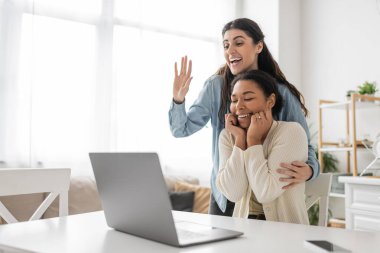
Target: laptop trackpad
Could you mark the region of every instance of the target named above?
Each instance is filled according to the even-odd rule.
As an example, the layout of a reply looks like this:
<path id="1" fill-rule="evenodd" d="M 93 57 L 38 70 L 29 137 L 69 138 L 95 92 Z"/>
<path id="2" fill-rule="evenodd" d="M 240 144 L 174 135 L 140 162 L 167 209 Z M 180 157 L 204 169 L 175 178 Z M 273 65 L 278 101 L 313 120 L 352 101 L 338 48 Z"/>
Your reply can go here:
<path id="1" fill-rule="evenodd" d="M 210 241 L 210 240 L 213 236 L 213 227 L 185 221 L 181 221 L 179 222 L 175 222 L 175 225 L 178 237 L 180 244 L 191 244 L 199 242 Z"/>
<path id="2" fill-rule="evenodd" d="M 193 232 L 208 234 L 209 234 L 213 227 L 190 222 L 184 221 L 175 221 L 175 226 L 177 230 L 185 230 Z"/>
<path id="3" fill-rule="evenodd" d="M 207 225 L 203 225 L 195 223 L 184 221 L 176 221 L 175 224 L 180 245 L 192 245 L 201 243 L 233 238 L 241 235 L 244 233 L 214 227 Z"/>

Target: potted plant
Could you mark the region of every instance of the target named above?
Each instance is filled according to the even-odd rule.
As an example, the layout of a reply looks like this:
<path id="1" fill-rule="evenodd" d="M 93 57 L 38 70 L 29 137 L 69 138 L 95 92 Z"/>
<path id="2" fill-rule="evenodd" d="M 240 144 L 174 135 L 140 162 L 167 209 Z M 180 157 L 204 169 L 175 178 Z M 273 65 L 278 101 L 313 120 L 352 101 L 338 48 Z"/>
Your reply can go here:
<path id="1" fill-rule="evenodd" d="M 349 100 L 351 99 L 351 95 L 355 93 L 357 93 L 357 91 L 353 90 L 348 90 L 346 94 L 346 99 Z"/>
<path id="2" fill-rule="evenodd" d="M 369 82 L 367 81 L 357 87 L 360 89 L 358 90 L 359 94 L 364 95 L 374 95 L 376 93 L 377 89 L 376 82 Z"/>

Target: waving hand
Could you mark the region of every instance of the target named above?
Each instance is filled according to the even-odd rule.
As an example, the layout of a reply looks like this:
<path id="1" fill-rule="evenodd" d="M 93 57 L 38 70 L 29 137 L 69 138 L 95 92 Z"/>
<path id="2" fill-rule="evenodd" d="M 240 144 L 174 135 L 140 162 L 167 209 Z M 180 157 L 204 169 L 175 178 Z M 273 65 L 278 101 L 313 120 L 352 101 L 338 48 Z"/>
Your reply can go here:
<path id="1" fill-rule="evenodd" d="M 192 67 L 192 62 L 190 59 L 188 63 L 188 61 L 187 56 L 181 58 L 181 69 L 179 73 L 178 72 L 177 62 L 175 62 L 175 76 L 173 86 L 173 98 L 175 102 L 179 103 L 183 103 L 185 99 L 185 97 L 189 90 L 190 83 L 192 79 L 191 75 Z"/>

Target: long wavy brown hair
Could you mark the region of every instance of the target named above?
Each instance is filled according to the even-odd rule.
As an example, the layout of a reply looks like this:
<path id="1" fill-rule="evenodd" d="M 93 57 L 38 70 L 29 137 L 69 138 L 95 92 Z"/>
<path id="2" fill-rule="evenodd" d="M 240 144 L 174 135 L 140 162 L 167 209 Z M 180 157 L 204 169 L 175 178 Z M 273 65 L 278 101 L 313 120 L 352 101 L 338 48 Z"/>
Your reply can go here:
<path id="1" fill-rule="evenodd" d="M 244 31 L 248 36 L 252 38 L 254 44 L 256 44 L 261 41 L 263 44 L 263 48 L 261 52 L 258 56 L 258 69 L 263 71 L 274 77 L 279 84 L 285 85 L 298 100 L 300 104 L 305 116 L 308 116 L 308 111 L 305 106 L 304 99 L 303 95 L 299 92 L 295 86 L 288 81 L 271 54 L 267 46 L 264 41 L 264 35 L 256 22 L 246 18 L 241 18 L 233 20 L 225 25 L 222 31 L 223 37 L 227 31 L 231 29 L 238 29 Z M 231 84 L 234 77 L 227 64 L 218 69 L 216 74 L 223 77 L 223 86 L 221 92 L 221 104 L 218 115 L 219 119 L 223 124 L 224 120 L 224 116 L 228 110 L 228 107 L 230 103 L 231 91 Z"/>

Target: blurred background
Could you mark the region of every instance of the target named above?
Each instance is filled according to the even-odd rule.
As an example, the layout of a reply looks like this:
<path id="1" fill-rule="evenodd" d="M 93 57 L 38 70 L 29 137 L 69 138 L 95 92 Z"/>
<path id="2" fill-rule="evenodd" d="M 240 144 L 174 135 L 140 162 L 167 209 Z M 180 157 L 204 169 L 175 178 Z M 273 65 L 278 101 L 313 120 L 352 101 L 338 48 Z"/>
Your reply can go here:
<path id="1" fill-rule="evenodd" d="M 317 132 L 318 108 L 319 99 L 344 100 L 347 90 L 355 89 L 366 80 L 380 82 L 380 2 L 376 0 L 152 0 L 0 0 L 0 167 L 70 167 L 73 175 L 92 175 L 88 153 L 98 151 L 153 151 L 159 153 L 165 173 L 192 175 L 200 179 L 201 185 L 209 185 L 211 170 L 211 125 L 189 138 L 175 139 L 169 131 L 168 112 L 172 97 L 172 85 L 175 61 L 186 55 L 193 60 L 193 80 L 186 101 L 187 108 L 195 100 L 206 79 L 224 64 L 221 31 L 225 23 L 239 17 L 245 17 L 255 20 L 263 30 L 270 50 L 288 79 L 303 93 L 310 113 L 309 121 L 313 132 Z M 380 108 L 373 108 L 358 115 L 358 137 L 373 138 L 380 129 Z M 344 112 L 326 116 L 326 138 L 346 138 L 344 127 Z M 371 154 L 363 153 L 359 156 L 359 170 L 372 159 Z"/>

